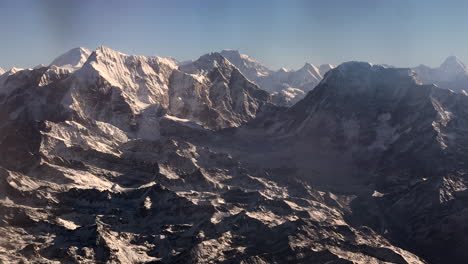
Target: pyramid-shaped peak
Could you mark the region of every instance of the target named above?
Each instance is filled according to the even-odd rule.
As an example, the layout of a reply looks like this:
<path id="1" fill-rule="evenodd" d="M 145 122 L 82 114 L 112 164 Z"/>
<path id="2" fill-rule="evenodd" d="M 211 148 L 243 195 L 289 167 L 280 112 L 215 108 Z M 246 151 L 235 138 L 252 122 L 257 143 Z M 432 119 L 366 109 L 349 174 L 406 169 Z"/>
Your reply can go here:
<path id="1" fill-rule="evenodd" d="M 454 62 L 461 62 L 461 61 L 457 56 L 453 55 L 452 56 L 448 56 L 445 60 L 444 63 L 447 62 L 449 63 Z"/>
<path id="2" fill-rule="evenodd" d="M 91 51 L 85 48 L 81 47 L 77 47 L 70 50 L 61 55 L 52 61 L 50 64 L 59 67 L 67 67 L 73 69 L 75 69 L 81 67 L 86 61 L 90 55 Z"/>
<path id="3" fill-rule="evenodd" d="M 303 69 L 311 71 L 317 71 L 317 67 L 314 65 L 310 63 L 305 63 L 303 67 L 301 68 Z"/>
<path id="4" fill-rule="evenodd" d="M 466 66 L 458 57 L 454 56 L 450 56 L 445 59 L 445 61 L 441 64 L 440 68 L 444 70 L 451 71 L 455 72 L 466 71 Z"/>
<path id="5" fill-rule="evenodd" d="M 319 69 L 314 65 L 310 63 L 305 63 L 303 67 L 296 72 L 299 72 L 311 74 L 315 76 L 317 77 L 315 78 L 321 78 L 321 75 Z"/>

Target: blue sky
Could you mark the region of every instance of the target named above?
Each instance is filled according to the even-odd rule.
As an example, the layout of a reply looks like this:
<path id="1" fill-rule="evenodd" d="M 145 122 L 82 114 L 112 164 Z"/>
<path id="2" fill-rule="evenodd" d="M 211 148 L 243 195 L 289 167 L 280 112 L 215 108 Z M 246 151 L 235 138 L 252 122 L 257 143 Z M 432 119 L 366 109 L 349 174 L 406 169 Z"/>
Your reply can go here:
<path id="1" fill-rule="evenodd" d="M 230 1 L 226 0 L 108 1 L 18 0 L 12 1 L 0 0 L 0 20 L 1 28 L 0 49 L 0 66 L 7 69 L 13 66 L 30 67 L 41 63 L 47 64 L 55 57 L 74 47 L 82 46 L 93 49 L 101 44 L 126 53 L 144 55 L 172 56 L 181 60 L 194 59 L 207 52 L 221 50 L 225 48 L 238 49 L 274 69 L 282 67 L 297 68 L 308 62 L 315 64 L 327 63 L 338 64 L 345 61 L 358 60 L 402 66 L 415 66 L 421 63 L 437 67 L 448 55 L 456 55 L 468 63 L 468 1 L 378 0 L 288 0 L 280 1 L 244 0 Z"/>

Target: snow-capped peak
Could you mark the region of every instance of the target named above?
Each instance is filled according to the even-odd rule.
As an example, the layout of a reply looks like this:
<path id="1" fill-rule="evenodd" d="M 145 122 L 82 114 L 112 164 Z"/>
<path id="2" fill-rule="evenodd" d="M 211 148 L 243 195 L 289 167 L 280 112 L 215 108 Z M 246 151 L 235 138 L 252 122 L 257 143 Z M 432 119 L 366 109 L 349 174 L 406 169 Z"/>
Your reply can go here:
<path id="1" fill-rule="evenodd" d="M 418 78 L 422 83 L 427 84 L 435 84 L 442 88 L 460 92 L 467 89 L 468 77 L 468 70 L 465 65 L 460 59 L 455 56 L 449 56 L 440 66 L 436 68 L 432 68 L 424 65 L 420 65 L 412 69 L 417 73 Z"/>
<path id="2" fill-rule="evenodd" d="M 450 56 L 441 64 L 440 69 L 444 71 L 449 73 L 456 74 L 463 73 L 467 71 L 465 64 L 457 57 L 455 56 Z"/>
<path id="3" fill-rule="evenodd" d="M 298 72 L 302 71 L 306 71 L 311 74 L 315 77 L 321 79 L 322 76 L 321 75 L 319 70 L 316 66 L 309 63 L 305 63 L 305 64 Z"/>
<path id="4" fill-rule="evenodd" d="M 200 74 L 211 71 L 214 68 L 219 68 L 225 66 L 229 66 L 233 67 L 234 65 L 226 58 L 217 52 L 213 52 L 201 56 L 201 57 L 194 62 L 179 66 L 181 71 L 191 74 Z"/>
<path id="5" fill-rule="evenodd" d="M 245 54 L 241 54 L 238 50 L 227 49 L 220 52 L 221 55 L 226 58 L 240 70 L 246 77 L 252 81 L 256 81 L 259 78 L 269 75 L 272 71 L 251 57 Z"/>
<path id="6" fill-rule="evenodd" d="M 318 67 L 321 75 L 323 76 L 330 70 L 335 68 L 335 66 L 330 64 L 323 64 Z"/>
<path id="7" fill-rule="evenodd" d="M 23 68 L 13 67 L 9 70 L 5 72 L 9 74 L 9 75 L 14 74 L 20 71 L 25 70 Z"/>
<path id="8" fill-rule="evenodd" d="M 91 51 L 87 49 L 82 47 L 78 47 L 71 50 L 61 55 L 54 60 L 52 61 L 50 65 L 56 65 L 54 66 L 70 69 L 68 70 L 73 71 L 80 68 L 86 61 L 90 55 Z"/>
<path id="9" fill-rule="evenodd" d="M 5 70 L 4 69 L 0 67 L 0 75 L 4 74 L 5 72 Z"/>
<path id="10" fill-rule="evenodd" d="M 311 64 L 312 63 L 305 63 L 303 67 L 301 68 L 304 69 L 313 71 L 317 70 L 317 67 L 316 66 Z"/>

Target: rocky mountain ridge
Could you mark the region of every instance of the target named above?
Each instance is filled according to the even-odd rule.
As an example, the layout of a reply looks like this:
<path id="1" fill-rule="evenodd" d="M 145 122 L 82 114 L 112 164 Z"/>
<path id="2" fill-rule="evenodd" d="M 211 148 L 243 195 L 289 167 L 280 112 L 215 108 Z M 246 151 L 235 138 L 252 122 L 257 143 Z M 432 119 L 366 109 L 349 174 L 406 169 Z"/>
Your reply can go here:
<path id="1" fill-rule="evenodd" d="M 426 263 L 463 263 L 466 259 L 466 174 L 466 96 L 433 86 L 419 84 L 413 71 L 357 62 L 345 63 L 327 73 L 324 79 L 298 103 L 289 108 L 270 105 L 270 96 L 247 79 L 236 66 L 220 53 L 210 53 L 189 64 L 178 65 L 171 59 L 128 55 L 103 47 L 92 52 L 80 68 L 70 71 L 54 65 L 35 69 L 24 70 L 0 76 L 0 231 L 0 258 L 1 262 L 48 263 Z M 316 70 L 307 64 L 307 71 Z"/>
<path id="2" fill-rule="evenodd" d="M 273 95 L 273 101 L 280 105 L 290 106 L 297 102 L 304 97 L 306 93 L 313 89 L 321 80 L 326 73 L 335 66 L 328 64 L 324 64 L 317 67 L 309 63 L 305 63 L 303 67 L 297 70 L 290 70 L 283 68 L 276 71 L 271 70 L 247 55 L 243 54 L 235 50 L 224 50 L 219 53 L 225 57 L 237 67 L 248 79 L 257 84 L 261 88 L 269 92 Z"/>

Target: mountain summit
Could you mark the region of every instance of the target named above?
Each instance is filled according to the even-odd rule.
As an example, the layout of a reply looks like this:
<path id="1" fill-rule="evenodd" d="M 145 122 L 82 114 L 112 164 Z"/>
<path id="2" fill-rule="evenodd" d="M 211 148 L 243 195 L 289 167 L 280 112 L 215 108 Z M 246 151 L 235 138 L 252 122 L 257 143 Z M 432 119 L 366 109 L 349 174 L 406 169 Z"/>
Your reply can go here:
<path id="1" fill-rule="evenodd" d="M 56 58 L 49 64 L 59 67 L 67 68 L 71 70 L 75 70 L 81 67 L 86 61 L 92 52 L 85 48 L 79 47 L 80 48 L 76 48 L 72 49 Z"/>
<path id="2" fill-rule="evenodd" d="M 418 77 L 423 83 L 430 84 L 435 84 L 443 88 L 450 89 L 459 92 L 464 91 L 468 91 L 468 70 L 465 65 L 458 57 L 454 56 L 450 56 L 439 67 L 435 68 L 431 68 L 427 66 L 423 65 L 413 68 L 413 70 L 417 73 Z"/>
<path id="3" fill-rule="evenodd" d="M 450 56 L 440 65 L 439 69 L 445 73 L 448 76 L 452 75 L 467 74 L 467 69 L 465 65 L 458 57 L 454 56 Z"/>
<path id="4" fill-rule="evenodd" d="M 232 63 L 238 67 L 241 72 L 250 80 L 254 81 L 259 78 L 269 75 L 272 71 L 252 58 L 247 55 L 243 54 L 236 50 L 223 50 L 219 53 L 228 59 Z"/>

